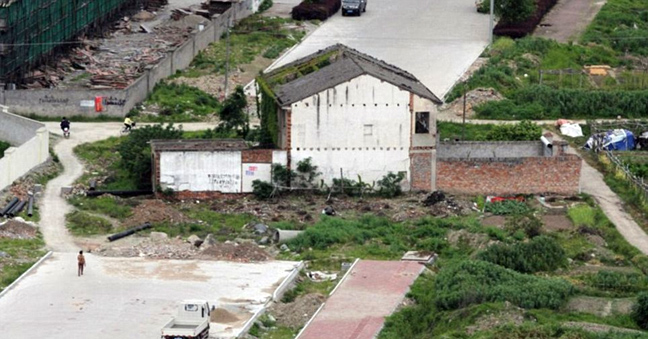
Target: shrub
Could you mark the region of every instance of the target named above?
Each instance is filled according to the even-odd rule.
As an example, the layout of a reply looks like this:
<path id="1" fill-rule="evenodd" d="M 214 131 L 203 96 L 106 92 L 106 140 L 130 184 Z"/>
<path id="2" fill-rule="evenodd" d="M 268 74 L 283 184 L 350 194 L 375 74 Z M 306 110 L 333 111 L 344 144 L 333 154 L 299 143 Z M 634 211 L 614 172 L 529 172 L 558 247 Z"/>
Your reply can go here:
<path id="1" fill-rule="evenodd" d="M 498 215 L 509 215 L 522 214 L 529 213 L 530 209 L 526 203 L 520 201 L 514 200 L 502 200 L 504 201 L 486 203 L 485 212 L 489 212 Z"/>
<path id="2" fill-rule="evenodd" d="M 341 6 L 341 0 L 305 0 L 292 9 L 292 18 L 295 20 L 319 20 L 323 21 L 337 12 Z"/>
<path id="3" fill-rule="evenodd" d="M 638 273 L 628 273 L 603 270 L 594 274 L 588 275 L 585 279 L 589 285 L 600 289 L 627 292 L 634 292 L 642 290 L 646 288 L 646 278 Z"/>
<path id="4" fill-rule="evenodd" d="M 648 330 L 648 293 L 644 292 L 637 295 L 637 301 L 633 308 L 632 316 L 640 328 Z"/>
<path id="5" fill-rule="evenodd" d="M 253 193 L 257 198 L 262 199 L 268 199 L 272 197 L 272 194 L 274 190 L 274 186 L 272 184 L 265 181 L 257 180 L 252 181 Z"/>
<path id="6" fill-rule="evenodd" d="M 103 218 L 91 215 L 85 212 L 79 211 L 75 211 L 66 215 L 66 221 L 67 227 L 73 235 L 84 236 L 98 234 L 105 234 L 112 231 L 112 226 L 110 222 Z"/>
<path id="7" fill-rule="evenodd" d="M 4 157 L 4 153 L 6 149 L 7 149 L 12 146 L 7 142 L 0 140 L 0 158 L 2 158 Z"/>
<path id="8" fill-rule="evenodd" d="M 542 135 L 542 128 L 538 125 L 530 121 L 526 120 L 513 125 L 507 124 L 495 125 L 486 136 L 486 140 L 500 141 L 498 140 L 507 141 L 532 141 L 539 140 Z"/>
<path id="9" fill-rule="evenodd" d="M 535 237 L 541 234 L 541 229 L 543 225 L 542 221 L 532 213 L 530 212 L 523 214 L 514 214 L 506 221 L 505 226 L 509 233 L 514 234 L 519 231 L 528 237 L 531 238 Z"/>
<path id="10" fill-rule="evenodd" d="M 489 262 L 466 260 L 443 268 L 437 276 L 435 283 L 435 305 L 441 310 L 450 310 L 462 308 L 472 304 L 500 301 L 508 301 L 520 307 L 527 308 L 547 308 L 556 309 L 560 308 L 574 291 L 573 285 L 561 279 L 550 279 L 527 275 L 513 271 Z"/>
<path id="11" fill-rule="evenodd" d="M 404 172 L 400 172 L 397 174 L 390 172 L 377 182 L 378 186 L 378 194 L 383 197 L 392 198 L 398 196 L 402 194 L 402 189 L 400 185 L 401 182 L 404 178 Z"/>
<path id="12" fill-rule="evenodd" d="M 513 38 L 520 38 L 532 33 L 535 28 L 540 22 L 545 14 L 557 3 L 557 0 L 536 0 L 533 8 L 529 1 L 513 0 L 505 1 L 501 0 L 499 6 L 496 2 L 495 11 L 498 11 L 498 7 L 506 10 L 504 12 L 500 11 L 500 16 L 503 20 L 499 21 L 492 33 L 500 36 L 507 36 Z M 510 3 L 517 4 L 517 6 L 511 6 Z M 531 8 L 532 13 L 528 13 Z"/>
<path id="13" fill-rule="evenodd" d="M 543 271 L 552 271 L 566 264 L 566 256 L 564 251 L 560 245 L 552 238 L 544 236 L 539 236 L 527 242 L 516 243 L 512 245 L 500 244 L 496 244 L 489 247 L 484 251 L 478 254 L 478 258 L 523 273 L 533 273 Z"/>
<path id="14" fill-rule="evenodd" d="M 318 171 L 318 167 L 311 163 L 313 158 L 309 157 L 298 162 L 295 173 L 294 172 L 295 181 L 293 186 L 306 187 L 314 187 L 314 182 L 317 177 L 322 174 Z"/>
<path id="15" fill-rule="evenodd" d="M 261 13 L 267 10 L 273 6 L 273 1 L 271 0 L 263 0 L 259 6 L 258 11 L 258 13 Z"/>
<path id="16" fill-rule="evenodd" d="M 248 115 L 244 111 L 244 109 L 247 105 L 247 100 L 242 86 L 238 85 L 232 94 L 223 102 L 223 106 L 219 114 L 221 121 L 218 126 L 218 130 L 225 132 L 232 131 L 237 131 L 243 136 L 247 135 L 249 130 L 248 123 Z"/>

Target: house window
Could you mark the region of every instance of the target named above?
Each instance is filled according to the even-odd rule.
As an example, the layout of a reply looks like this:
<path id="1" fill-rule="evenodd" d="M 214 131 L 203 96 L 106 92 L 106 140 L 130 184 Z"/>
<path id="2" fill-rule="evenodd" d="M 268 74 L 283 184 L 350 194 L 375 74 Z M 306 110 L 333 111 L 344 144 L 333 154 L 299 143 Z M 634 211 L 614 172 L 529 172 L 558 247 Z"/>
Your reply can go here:
<path id="1" fill-rule="evenodd" d="M 429 134 L 430 132 L 430 113 L 428 112 L 416 112 L 416 118 L 415 133 L 418 134 Z"/>
<path id="2" fill-rule="evenodd" d="M 367 124 L 369 125 L 364 125 L 364 136 L 372 136 L 373 134 L 373 125 Z"/>

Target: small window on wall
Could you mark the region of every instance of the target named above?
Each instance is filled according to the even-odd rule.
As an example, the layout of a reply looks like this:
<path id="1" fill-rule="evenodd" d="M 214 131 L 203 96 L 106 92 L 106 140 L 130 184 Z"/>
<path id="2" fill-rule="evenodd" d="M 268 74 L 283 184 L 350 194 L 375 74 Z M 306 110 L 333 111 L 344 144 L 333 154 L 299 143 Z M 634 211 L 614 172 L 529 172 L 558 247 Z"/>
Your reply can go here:
<path id="1" fill-rule="evenodd" d="M 415 131 L 416 134 L 429 134 L 430 132 L 430 113 L 428 112 L 416 112 L 416 117 L 415 115 L 416 120 Z"/>
<path id="2" fill-rule="evenodd" d="M 371 124 L 367 125 L 364 125 L 364 136 L 372 136 L 373 134 L 373 125 L 369 125 Z"/>

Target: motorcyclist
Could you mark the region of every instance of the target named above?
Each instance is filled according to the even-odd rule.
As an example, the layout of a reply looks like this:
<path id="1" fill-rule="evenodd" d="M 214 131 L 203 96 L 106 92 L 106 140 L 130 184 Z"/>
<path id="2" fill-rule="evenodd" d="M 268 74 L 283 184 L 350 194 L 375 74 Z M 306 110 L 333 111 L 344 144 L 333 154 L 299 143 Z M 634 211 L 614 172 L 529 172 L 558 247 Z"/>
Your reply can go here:
<path id="1" fill-rule="evenodd" d="M 61 130 L 65 133 L 67 129 L 69 132 L 70 127 L 70 123 L 67 119 L 66 117 L 63 117 L 61 121 L 60 126 Z"/>
<path id="2" fill-rule="evenodd" d="M 125 129 L 126 130 L 130 132 L 133 125 L 133 121 L 131 120 L 129 116 L 126 116 L 124 121 Z"/>

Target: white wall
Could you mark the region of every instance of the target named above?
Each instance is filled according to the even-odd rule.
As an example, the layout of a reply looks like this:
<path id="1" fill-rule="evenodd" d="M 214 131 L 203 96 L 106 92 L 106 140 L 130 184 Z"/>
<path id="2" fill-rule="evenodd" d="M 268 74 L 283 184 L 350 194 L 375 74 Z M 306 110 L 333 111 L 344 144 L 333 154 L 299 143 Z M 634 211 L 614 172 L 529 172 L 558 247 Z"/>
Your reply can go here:
<path id="1" fill-rule="evenodd" d="M 45 125 L 33 120 L 9 113 L 5 106 L 0 106 L 0 138 L 11 142 L 13 146 L 6 150 L 4 156 L 0 161 L 0 190 L 5 188 L 10 185 L 17 179 L 26 174 L 35 167 L 45 162 L 49 156 L 49 135 Z"/>
<path id="2" fill-rule="evenodd" d="M 253 192 L 252 184 L 254 180 L 259 180 L 269 182 L 271 181 L 271 164 L 267 163 L 244 163 L 242 166 L 242 176 L 243 180 L 242 185 L 242 192 Z"/>
<path id="3" fill-rule="evenodd" d="M 242 184 L 241 179 L 241 151 L 234 151 L 230 152 L 160 152 L 160 185 L 163 189 L 170 188 L 176 191 L 180 191 L 187 190 L 196 192 L 203 191 L 219 191 L 225 193 L 240 193 Z"/>
<path id="4" fill-rule="evenodd" d="M 310 157 L 322 173 L 322 177 L 327 183 L 331 183 L 332 179 L 340 177 L 340 167 L 345 176 L 357 181 L 358 173 L 367 182 L 378 180 L 390 171 L 394 172 L 405 171 L 409 179 L 409 151 L 412 119 L 409 109 L 410 93 L 368 75 L 364 75 L 291 105 L 292 112 L 291 119 L 292 128 L 291 139 L 291 165 L 294 170 L 298 161 Z"/>

